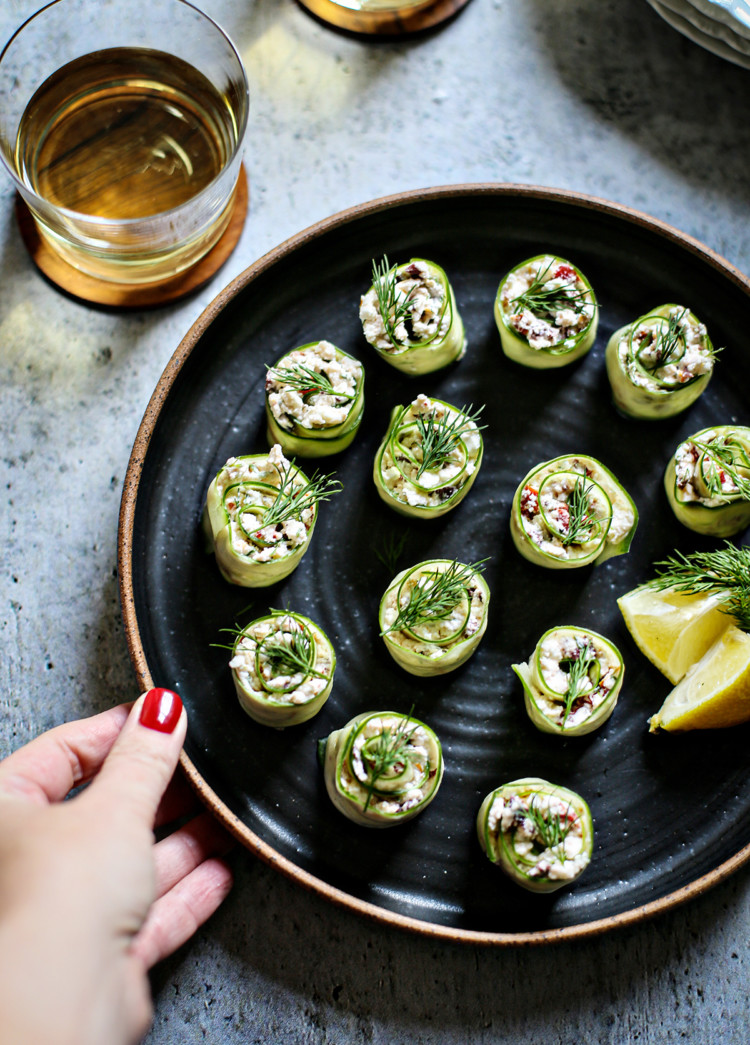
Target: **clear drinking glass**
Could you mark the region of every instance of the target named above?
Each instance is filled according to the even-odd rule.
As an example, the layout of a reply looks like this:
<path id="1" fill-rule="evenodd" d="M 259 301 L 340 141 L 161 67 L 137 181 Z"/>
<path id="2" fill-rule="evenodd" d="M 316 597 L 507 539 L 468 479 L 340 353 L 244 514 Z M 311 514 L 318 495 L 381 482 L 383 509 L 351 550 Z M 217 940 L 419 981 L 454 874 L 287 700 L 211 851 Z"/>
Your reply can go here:
<path id="1" fill-rule="evenodd" d="M 0 155 L 47 244 L 75 268 L 99 279 L 135 284 L 163 280 L 194 265 L 220 238 L 230 220 L 240 169 L 248 112 L 248 84 L 243 64 L 232 42 L 216 23 L 186 0 L 54 0 L 21 25 L 0 55 Z"/>

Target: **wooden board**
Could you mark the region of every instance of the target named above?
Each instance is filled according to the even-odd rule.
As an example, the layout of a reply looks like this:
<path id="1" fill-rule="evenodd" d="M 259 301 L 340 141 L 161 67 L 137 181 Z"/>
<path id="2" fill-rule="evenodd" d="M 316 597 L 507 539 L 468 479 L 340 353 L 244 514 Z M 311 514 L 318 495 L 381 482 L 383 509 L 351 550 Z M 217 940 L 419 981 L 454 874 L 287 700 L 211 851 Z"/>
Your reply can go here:
<path id="1" fill-rule="evenodd" d="M 249 196 L 247 177 L 243 165 L 240 171 L 233 209 L 227 228 L 217 243 L 196 265 L 174 276 L 150 284 L 131 284 L 100 280 L 76 269 L 57 254 L 40 234 L 32 214 L 19 194 L 16 198 L 16 217 L 22 238 L 33 261 L 44 275 L 55 285 L 67 293 L 84 301 L 117 309 L 128 309 L 157 307 L 177 300 L 200 288 L 214 276 L 229 257 L 237 244 L 246 220 Z"/>

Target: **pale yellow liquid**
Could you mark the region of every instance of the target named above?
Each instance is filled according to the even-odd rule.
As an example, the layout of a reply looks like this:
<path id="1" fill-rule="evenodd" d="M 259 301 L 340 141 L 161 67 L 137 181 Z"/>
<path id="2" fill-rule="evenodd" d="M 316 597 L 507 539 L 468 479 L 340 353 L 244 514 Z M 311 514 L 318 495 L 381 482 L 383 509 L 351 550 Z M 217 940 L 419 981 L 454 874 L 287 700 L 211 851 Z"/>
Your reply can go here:
<path id="1" fill-rule="evenodd" d="M 223 169 L 236 144 L 237 130 L 229 101 L 195 68 L 172 56 L 154 50 L 112 49 L 89 54 L 61 68 L 38 89 L 22 116 L 17 139 L 16 162 L 19 178 L 50 204 L 83 214 L 109 219 L 144 219 L 169 211 L 196 197 Z M 125 256 L 144 239 L 140 229 L 137 244 L 125 245 Z M 78 267 L 91 267 L 90 258 Z M 145 239 L 143 254 L 148 255 L 148 243 Z"/>

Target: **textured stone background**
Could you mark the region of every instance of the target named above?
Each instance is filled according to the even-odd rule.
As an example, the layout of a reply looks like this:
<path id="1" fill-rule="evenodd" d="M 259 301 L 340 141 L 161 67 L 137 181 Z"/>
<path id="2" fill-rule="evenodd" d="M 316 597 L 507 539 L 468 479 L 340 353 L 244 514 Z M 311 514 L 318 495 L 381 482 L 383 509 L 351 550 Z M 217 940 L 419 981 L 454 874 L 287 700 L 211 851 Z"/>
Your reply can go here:
<path id="1" fill-rule="evenodd" d="M 291 0 L 203 0 L 202 7 L 229 30 L 245 59 L 252 91 L 252 119 L 246 147 L 252 206 L 239 248 L 213 283 L 191 299 L 157 312 L 115 315 L 68 300 L 42 281 L 25 254 L 14 223 L 10 179 L 0 180 L 0 431 L 3 508 L 0 523 L 2 663 L 0 667 L 0 751 L 10 750 L 44 728 L 134 697 L 134 684 L 120 622 L 116 570 L 117 510 L 128 454 L 148 397 L 169 357 L 195 318 L 229 279 L 287 236 L 343 207 L 403 189 L 467 181 L 504 181 L 562 187 L 609 198 L 675 224 L 750 273 L 748 72 L 716 58 L 677 34 L 642 0 L 473 0 L 457 20 L 435 34 L 401 43 L 362 42 L 321 27 Z M 493 950 L 448 946 L 369 924 L 324 903 L 240 852 L 235 891 L 200 936 L 155 973 L 156 1015 L 149 1045 L 192 1042 L 408 1045 L 510 1043 L 743 1043 L 747 1042 L 750 882 L 746 870 L 701 899 L 660 919 L 606 937 L 547 949 Z M 35 0 L 2 0 L 0 43 L 38 6 Z"/>

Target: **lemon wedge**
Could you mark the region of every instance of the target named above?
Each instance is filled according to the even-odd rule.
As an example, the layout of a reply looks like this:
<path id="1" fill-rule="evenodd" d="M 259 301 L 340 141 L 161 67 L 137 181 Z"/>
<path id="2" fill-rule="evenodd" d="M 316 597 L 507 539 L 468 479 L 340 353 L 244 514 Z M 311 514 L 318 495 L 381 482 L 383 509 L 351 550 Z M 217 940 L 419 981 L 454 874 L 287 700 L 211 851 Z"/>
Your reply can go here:
<path id="1" fill-rule="evenodd" d="M 750 635 L 731 625 L 669 694 L 661 708 L 649 721 L 650 731 L 655 733 L 659 728 L 670 731 L 719 728 L 737 725 L 750 720 Z"/>
<path id="2" fill-rule="evenodd" d="M 652 663 L 674 684 L 678 683 L 692 665 L 696 663 L 731 624 L 731 618 L 720 610 L 721 600 L 716 594 L 685 595 L 669 589 L 657 591 L 648 587 L 640 587 L 621 596 L 617 602 L 626 624 L 637 646 Z"/>

